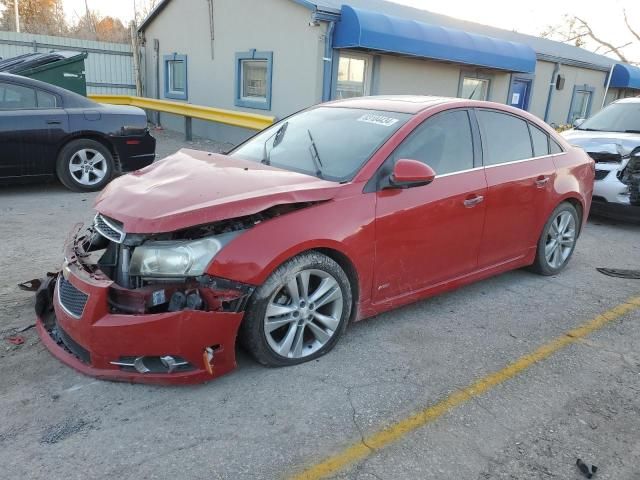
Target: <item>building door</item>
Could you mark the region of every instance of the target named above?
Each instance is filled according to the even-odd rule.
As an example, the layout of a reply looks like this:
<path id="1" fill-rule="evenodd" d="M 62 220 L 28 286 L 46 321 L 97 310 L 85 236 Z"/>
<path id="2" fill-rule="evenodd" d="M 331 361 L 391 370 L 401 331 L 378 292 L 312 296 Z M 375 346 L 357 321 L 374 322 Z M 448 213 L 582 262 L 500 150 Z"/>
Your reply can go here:
<path id="1" fill-rule="evenodd" d="M 529 95 L 531 86 L 531 80 L 525 80 L 516 78 L 512 80 L 511 91 L 509 99 L 509 105 L 523 110 L 527 110 L 528 108 Z"/>

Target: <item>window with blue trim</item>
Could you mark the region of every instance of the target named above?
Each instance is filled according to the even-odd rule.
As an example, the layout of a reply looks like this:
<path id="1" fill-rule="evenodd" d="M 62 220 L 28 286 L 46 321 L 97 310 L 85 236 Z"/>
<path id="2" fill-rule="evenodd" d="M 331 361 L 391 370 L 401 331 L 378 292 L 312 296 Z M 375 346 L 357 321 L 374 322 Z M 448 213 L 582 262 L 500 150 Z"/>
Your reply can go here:
<path id="1" fill-rule="evenodd" d="M 164 94 L 165 98 L 183 100 L 187 100 L 188 96 L 187 67 L 187 55 L 173 54 L 164 56 Z"/>
<path id="2" fill-rule="evenodd" d="M 254 50 L 249 51 L 236 54 L 236 74 L 235 105 L 237 106 L 265 110 L 271 110 L 273 52 L 261 52 Z"/>
<path id="3" fill-rule="evenodd" d="M 576 85 L 573 92 L 569 114 L 567 120 L 568 124 L 573 124 L 578 118 L 588 118 L 590 115 L 592 102 L 595 90 L 595 88 L 586 84 L 582 85 Z"/>

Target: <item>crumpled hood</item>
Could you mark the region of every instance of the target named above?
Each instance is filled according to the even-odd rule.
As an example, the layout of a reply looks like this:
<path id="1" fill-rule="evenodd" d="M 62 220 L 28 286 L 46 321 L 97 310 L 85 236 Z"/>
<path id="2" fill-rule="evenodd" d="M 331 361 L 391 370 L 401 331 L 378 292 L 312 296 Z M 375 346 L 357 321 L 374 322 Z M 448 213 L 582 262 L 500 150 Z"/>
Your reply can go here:
<path id="1" fill-rule="evenodd" d="M 124 230 L 129 233 L 155 233 L 170 232 L 197 225 L 253 214 L 277 205 L 293 203 L 329 200 L 337 194 L 340 184 L 254 162 L 200 151 L 183 149 L 178 152 L 141 170 L 123 176 L 110 183 L 96 200 L 95 207 L 97 211 L 124 224 Z"/>
<path id="2" fill-rule="evenodd" d="M 628 155 L 636 148 L 640 146 L 640 135 L 633 133 L 601 132 L 572 129 L 561 133 L 565 140 L 571 144 L 583 148 L 585 151 L 595 153 L 605 153 L 619 154 L 623 156 Z"/>

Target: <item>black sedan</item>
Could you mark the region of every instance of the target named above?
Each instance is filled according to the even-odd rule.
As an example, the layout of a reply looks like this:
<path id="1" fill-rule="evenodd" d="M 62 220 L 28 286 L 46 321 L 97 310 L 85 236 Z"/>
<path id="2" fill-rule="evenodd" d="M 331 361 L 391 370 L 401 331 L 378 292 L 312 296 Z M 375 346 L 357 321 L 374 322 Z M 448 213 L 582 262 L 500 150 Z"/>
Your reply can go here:
<path id="1" fill-rule="evenodd" d="M 145 111 L 136 107 L 99 104 L 72 92 L 46 83 L 23 77 L 0 73 L 0 182 L 51 177 L 56 176 L 67 187 L 76 191 L 95 191 L 105 186 L 115 174 L 135 170 L 151 164 L 155 157 L 155 140 L 149 133 Z"/>

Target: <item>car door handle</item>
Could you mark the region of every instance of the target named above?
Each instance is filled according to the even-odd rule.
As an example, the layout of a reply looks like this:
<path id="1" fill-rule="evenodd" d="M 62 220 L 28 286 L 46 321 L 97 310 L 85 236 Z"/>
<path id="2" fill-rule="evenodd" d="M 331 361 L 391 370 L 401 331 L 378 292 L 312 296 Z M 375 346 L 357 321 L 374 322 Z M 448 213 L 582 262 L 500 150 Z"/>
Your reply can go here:
<path id="1" fill-rule="evenodd" d="M 535 182 L 537 188 L 544 188 L 549 181 L 549 177 L 544 176 L 540 176 Z"/>
<path id="2" fill-rule="evenodd" d="M 49 120 L 45 123 L 47 123 L 47 125 L 60 125 L 61 123 L 61 121 L 55 120 Z"/>
<path id="3" fill-rule="evenodd" d="M 484 201 L 484 196 L 479 195 L 475 195 L 474 197 L 468 198 L 464 200 L 464 206 L 467 208 L 472 208 Z"/>

